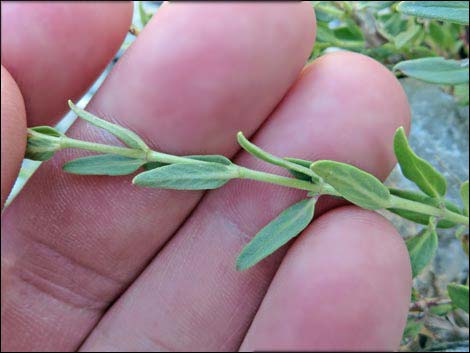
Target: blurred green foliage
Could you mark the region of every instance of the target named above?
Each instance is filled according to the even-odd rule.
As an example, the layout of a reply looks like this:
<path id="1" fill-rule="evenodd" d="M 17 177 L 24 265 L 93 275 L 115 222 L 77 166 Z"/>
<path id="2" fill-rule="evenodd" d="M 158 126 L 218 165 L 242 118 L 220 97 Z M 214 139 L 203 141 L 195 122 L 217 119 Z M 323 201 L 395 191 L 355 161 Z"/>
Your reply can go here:
<path id="1" fill-rule="evenodd" d="M 312 1 L 317 21 L 317 33 L 315 46 L 310 56 L 310 61 L 327 52 L 338 50 L 349 50 L 367 55 L 379 61 L 400 76 L 406 75 L 425 81 L 447 86 L 447 90 L 455 95 L 461 104 L 468 104 L 468 64 L 469 42 L 468 17 L 468 2 L 456 1 L 338 1 Z M 429 67 L 441 68 L 444 72 L 440 75 Z M 452 75 L 462 75 L 458 80 L 448 78 Z M 410 73 L 400 68 L 411 68 Z"/>

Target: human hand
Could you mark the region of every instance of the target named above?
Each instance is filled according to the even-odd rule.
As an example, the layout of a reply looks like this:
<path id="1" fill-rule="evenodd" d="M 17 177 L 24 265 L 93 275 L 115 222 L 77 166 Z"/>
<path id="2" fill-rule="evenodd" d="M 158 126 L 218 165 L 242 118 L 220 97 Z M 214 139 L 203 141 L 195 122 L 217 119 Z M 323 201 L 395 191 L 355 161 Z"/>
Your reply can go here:
<path id="1" fill-rule="evenodd" d="M 246 272 L 235 272 L 234 261 L 247 239 L 289 205 L 303 197 L 301 192 L 253 181 L 233 181 L 220 189 L 204 193 L 139 188 L 131 185 L 128 177 L 95 177 L 64 174 L 60 165 L 83 152 L 65 151 L 44 164 L 2 216 L 2 350 L 118 350 L 122 351 L 163 350 L 392 350 L 398 348 L 408 309 L 411 281 L 409 260 L 404 242 L 390 223 L 375 213 L 325 199 L 318 202 L 315 220 L 289 248 L 278 252 Z M 410 114 L 405 95 L 392 73 L 371 58 L 344 52 L 326 55 L 302 70 L 313 44 L 315 33 L 314 15 L 310 3 L 204 4 L 171 3 L 162 7 L 119 61 L 86 110 L 133 129 L 156 149 L 177 154 L 217 153 L 232 156 L 238 152 L 234 136 L 239 129 L 254 136 L 254 142 L 272 153 L 314 160 L 331 159 L 352 163 L 384 179 L 395 163 L 392 148 L 393 135 L 398 125 L 409 126 Z M 24 152 L 26 117 L 28 126 L 54 124 L 66 110 L 68 97 L 76 101 L 114 55 L 131 23 L 131 4 L 66 3 L 3 3 L 2 46 L 2 67 L 2 205 L 16 174 Z M 67 134 L 94 141 L 110 139 L 78 120 Z M 273 168 L 241 152 L 235 162 L 261 170 Z"/>

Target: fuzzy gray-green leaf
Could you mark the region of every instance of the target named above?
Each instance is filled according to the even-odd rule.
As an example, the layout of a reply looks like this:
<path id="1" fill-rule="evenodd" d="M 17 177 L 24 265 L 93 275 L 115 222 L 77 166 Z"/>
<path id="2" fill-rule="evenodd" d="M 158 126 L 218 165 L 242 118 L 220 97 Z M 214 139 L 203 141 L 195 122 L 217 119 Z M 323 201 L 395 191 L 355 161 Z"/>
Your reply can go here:
<path id="1" fill-rule="evenodd" d="M 74 113 L 81 118 L 92 124 L 109 132 L 118 138 L 128 146 L 135 149 L 139 149 L 145 151 L 149 149 L 143 140 L 136 134 L 130 130 L 118 125 L 111 123 L 96 116 L 80 108 L 73 104 L 71 100 L 68 101 L 69 106 Z"/>
<path id="2" fill-rule="evenodd" d="M 183 163 L 179 164 L 174 164 L 154 169 L 138 174 L 133 180 L 134 184 L 146 187 L 151 187 L 167 189 L 190 190 L 197 190 L 214 189 L 223 185 L 231 179 L 237 177 L 236 171 L 228 166 L 217 163 Z"/>
<path id="3" fill-rule="evenodd" d="M 464 211 L 467 216 L 469 213 L 469 182 L 468 180 L 461 184 L 460 193 L 463 205 L 464 205 Z"/>
<path id="4" fill-rule="evenodd" d="M 437 234 L 434 227 L 430 221 L 428 228 L 418 235 L 408 239 L 406 242 L 406 244 L 410 257 L 412 272 L 413 277 L 417 276 L 430 262 L 433 258 L 437 249 L 438 245 L 438 239 Z"/>
<path id="5" fill-rule="evenodd" d="M 388 188 L 383 185 L 381 181 L 374 176 L 358 168 L 348 164 L 326 160 L 313 162 L 311 169 L 340 193 L 342 197 L 355 204 L 363 208 L 374 210 L 388 207 L 389 203 L 390 195 Z"/>
<path id="6" fill-rule="evenodd" d="M 284 245 L 303 231 L 313 219 L 315 202 L 314 199 L 305 199 L 291 206 L 285 210 L 277 217 L 263 228 L 256 235 L 244 248 L 238 258 L 236 266 L 238 271 L 246 270 L 265 258 Z"/>
<path id="7" fill-rule="evenodd" d="M 448 292 L 449 296 L 451 299 L 453 304 L 457 307 L 462 309 L 466 312 L 469 313 L 469 287 L 463 285 L 452 283 L 448 285 Z"/>
<path id="8" fill-rule="evenodd" d="M 442 57 L 429 57 L 403 61 L 394 66 L 394 71 L 398 70 L 410 77 L 431 83 L 447 85 L 455 85 L 464 84 L 469 82 L 469 70 L 468 59 L 458 61 L 444 58 Z"/>
<path id="9" fill-rule="evenodd" d="M 145 163 L 143 160 L 110 154 L 102 154 L 104 155 L 89 156 L 76 159 L 66 163 L 63 167 L 64 171 L 74 174 L 89 175 L 111 175 L 109 176 L 125 175 L 133 173 Z"/>
<path id="10" fill-rule="evenodd" d="M 404 176 L 415 183 L 422 191 L 432 197 L 444 196 L 446 192 L 447 184 L 446 180 L 443 175 L 436 170 L 430 163 L 415 154 L 408 143 L 404 129 L 401 127 L 395 132 L 394 143 L 394 150 L 401 169 Z"/>
<path id="11" fill-rule="evenodd" d="M 469 5 L 468 1 L 401 1 L 397 7 L 397 10 L 405 14 L 426 18 L 452 22 L 465 25 L 469 23 Z"/>

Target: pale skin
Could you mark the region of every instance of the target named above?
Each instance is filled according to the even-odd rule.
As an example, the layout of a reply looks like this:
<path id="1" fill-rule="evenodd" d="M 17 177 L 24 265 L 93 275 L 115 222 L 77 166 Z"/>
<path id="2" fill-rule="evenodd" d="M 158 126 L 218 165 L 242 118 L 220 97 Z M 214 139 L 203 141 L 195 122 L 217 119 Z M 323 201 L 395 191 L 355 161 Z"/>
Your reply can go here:
<path id="1" fill-rule="evenodd" d="M 235 258 L 249 238 L 283 209 L 305 196 L 305 192 L 249 180 L 230 181 L 224 188 L 204 193 L 140 188 L 131 184 L 131 177 L 100 177 L 69 175 L 61 171 L 62 163 L 86 152 L 68 149 L 42 165 L 22 192 L 2 214 L 2 350 L 56 350 L 68 351 L 133 350 L 394 350 L 398 348 L 406 320 L 411 290 L 411 270 L 405 244 L 393 226 L 378 214 L 329 199 L 319 200 L 314 222 L 295 241 L 246 272 L 235 272 Z M 237 164 L 264 171 L 283 172 L 240 151 L 235 135 L 240 129 L 255 143 L 273 154 L 314 160 L 331 159 L 352 163 L 384 180 L 396 162 L 392 148 L 393 134 L 400 125 L 409 128 L 410 112 L 404 92 L 395 77 L 378 62 L 355 53 L 331 53 L 304 67 L 315 39 L 315 17 L 310 3 L 248 3 L 165 4 L 119 61 L 86 110 L 136 131 L 153 149 L 179 155 L 217 153 L 234 158 Z M 128 3 L 2 3 L 2 169 L 1 196 L 3 204 L 17 175 L 24 151 L 26 126 L 54 125 L 66 111 L 68 98 L 77 101 L 113 57 L 131 24 L 132 6 Z M 101 143 L 115 140 L 80 121 L 73 125 L 67 135 Z"/>

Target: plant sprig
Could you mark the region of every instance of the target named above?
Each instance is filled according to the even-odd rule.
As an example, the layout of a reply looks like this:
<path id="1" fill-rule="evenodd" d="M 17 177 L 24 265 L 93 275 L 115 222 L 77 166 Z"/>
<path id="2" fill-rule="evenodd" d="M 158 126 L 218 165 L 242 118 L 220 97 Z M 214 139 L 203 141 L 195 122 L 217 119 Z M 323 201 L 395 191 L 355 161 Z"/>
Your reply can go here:
<path id="1" fill-rule="evenodd" d="M 373 210 L 386 209 L 414 222 L 427 225 L 427 229 L 407 242 L 412 261 L 413 275 L 417 275 L 431 260 L 437 247 L 436 227 L 447 228 L 457 226 L 468 228 L 468 181 L 461 186 L 462 208 L 444 199 L 446 191 L 446 179 L 433 166 L 415 154 L 409 145 L 403 127 L 397 130 L 394 140 L 394 150 L 404 175 L 420 188 L 420 192 L 392 189 L 387 187 L 373 175 L 352 165 L 330 160 L 309 161 L 292 158 L 281 158 L 268 153 L 252 143 L 239 131 L 237 138 L 240 146 L 255 157 L 288 170 L 293 177 L 287 177 L 255 170 L 234 164 L 226 157 L 219 155 L 176 156 L 153 150 L 134 132 L 104 120 L 76 106 L 69 100 L 69 107 L 82 119 L 111 133 L 124 143 L 126 147 L 103 144 L 73 139 L 48 126 L 29 128 L 26 158 L 43 161 L 51 158 L 57 151 L 68 148 L 75 148 L 101 153 L 96 155 L 74 159 L 63 166 L 64 171 L 75 174 L 88 175 L 126 175 L 135 173 L 140 168 L 146 169 L 133 178 L 132 183 L 137 186 L 183 190 L 205 190 L 219 188 L 234 179 L 249 179 L 307 191 L 305 199 L 289 207 L 261 230 L 243 250 L 237 261 L 237 269 L 246 270 L 265 258 L 302 232 L 313 219 L 316 200 L 323 195 L 341 197 L 362 208 Z"/>

